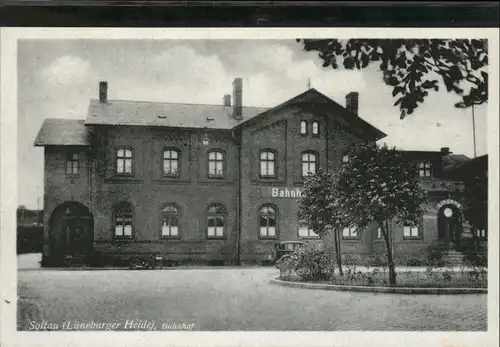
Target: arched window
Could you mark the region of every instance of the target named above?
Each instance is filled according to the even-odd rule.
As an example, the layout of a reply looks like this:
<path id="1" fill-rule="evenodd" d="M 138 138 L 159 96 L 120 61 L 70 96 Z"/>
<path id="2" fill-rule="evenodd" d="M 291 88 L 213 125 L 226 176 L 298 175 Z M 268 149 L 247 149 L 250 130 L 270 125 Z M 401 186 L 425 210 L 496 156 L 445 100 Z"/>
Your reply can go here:
<path id="1" fill-rule="evenodd" d="M 223 206 L 216 204 L 218 205 L 213 205 L 208 209 L 207 218 L 207 238 L 221 238 L 225 237 L 226 217 L 226 212 Z"/>
<path id="2" fill-rule="evenodd" d="M 115 238 L 133 238 L 133 210 L 130 204 L 125 202 L 121 202 L 115 206 L 114 211 L 114 220 Z"/>
<path id="3" fill-rule="evenodd" d="M 167 149 L 163 151 L 163 175 L 169 177 L 179 177 L 179 164 L 180 152 L 176 149 Z"/>
<path id="4" fill-rule="evenodd" d="M 260 238 L 276 238 L 277 234 L 277 210 L 271 205 L 263 205 L 260 210 Z"/>
<path id="5" fill-rule="evenodd" d="M 132 175 L 133 170 L 132 165 L 133 157 L 133 153 L 132 149 L 126 148 L 119 148 L 116 152 L 116 171 L 117 175 Z"/>
<path id="6" fill-rule="evenodd" d="M 319 234 L 315 233 L 313 229 L 308 226 L 305 220 L 299 220 L 298 224 L 299 226 L 298 232 L 298 236 L 301 238 L 319 238 Z"/>
<path id="7" fill-rule="evenodd" d="M 276 177 L 276 156 L 274 151 L 270 150 L 264 150 L 260 152 L 260 176 L 263 177 L 267 178 L 272 177 Z"/>
<path id="8" fill-rule="evenodd" d="M 307 121 L 303 120 L 302 120 L 300 124 L 300 133 L 304 135 L 305 134 L 307 134 Z"/>
<path id="9" fill-rule="evenodd" d="M 164 207 L 162 211 L 162 223 L 161 236 L 169 238 L 175 238 L 179 237 L 179 211 L 177 207 L 173 204 L 169 204 Z"/>
<path id="10" fill-rule="evenodd" d="M 425 161 L 423 162 L 419 162 L 418 166 L 419 172 L 419 177 L 424 178 L 430 178 L 431 176 L 431 168 L 432 170 L 431 163 L 429 162 Z"/>
<path id="11" fill-rule="evenodd" d="M 317 154 L 313 152 L 303 152 L 302 155 L 302 176 L 305 177 L 315 174 L 317 169 Z"/>
<path id="12" fill-rule="evenodd" d="M 315 135 L 319 135 L 319 122 L 317 121 L 313 121 L 312 126 L 312 134 Z"/>
<path id="13" fill-rule="evenodd" d="M 224 152 L 220 150 L 213 150 L 208 152 L 208 177 L 211 178 L 224 178 L 225 158 Z"/>

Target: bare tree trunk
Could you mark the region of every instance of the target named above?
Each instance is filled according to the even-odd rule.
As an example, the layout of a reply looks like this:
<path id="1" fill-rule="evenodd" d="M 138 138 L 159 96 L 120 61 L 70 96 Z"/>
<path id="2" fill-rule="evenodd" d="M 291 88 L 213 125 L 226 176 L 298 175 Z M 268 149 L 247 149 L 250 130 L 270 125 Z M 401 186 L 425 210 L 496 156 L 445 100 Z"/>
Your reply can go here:
<path id="1" fill-rule="evenodd" d="M 389 273 L 389 280 L 390 286 L 395 286 L 396 284 L 396 276 L 394 260 L 393 261 L 392 246 L 389 237 L 389 233 L 387 223 L 385 227 L 383 223 L 379 223 L 379 228 L 380 226 L 385 241 L 387 252 L 388 265 Z"/>
<path id="2" fill-rule="evenodd" d="M 339 268 L 339 272 L 341 276 L 343 273 L 341 261 L 340 246 L 337 237 L 337 231 L 334 229 L 327 229 L 323 234 L 323 240 L 324 244 L 332 258 L 333 260 L 333 253 L 335 253 L 335 259 L 336 263 Z"/>
<path id="3" fill-rule="evenodd" d="M 341 257 L 340 246 L 339 229 L 337 228 L 338 229 L 334 229 L 335 242 L 336 252 L 337 266 L 338 264 L 339 272 L 340 276 L 343 276 L 342 261 Z"/>

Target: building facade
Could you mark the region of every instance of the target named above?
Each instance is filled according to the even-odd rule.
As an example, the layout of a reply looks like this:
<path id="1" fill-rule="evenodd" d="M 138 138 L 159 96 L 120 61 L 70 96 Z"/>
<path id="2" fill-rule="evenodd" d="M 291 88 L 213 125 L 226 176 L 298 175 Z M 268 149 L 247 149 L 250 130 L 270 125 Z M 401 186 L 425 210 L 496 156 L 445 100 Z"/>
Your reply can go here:
<path id="1" fill-rule="evenodd" d="M 275 242 L 287 240 L 318 240 L 317 235 L 299 220 L 297 200 L 300 196 L 305 178 L 320 168 L 333 172 L 347 159 L 348 148 L 362 141 L 375 142 L 385 137 L 384 133 L 363 120 L 358 114 L 358 93 L 348 93 L 345 108 L 313 88 L 273 108 L 246 107 L 242 105 L 242 80 L 238 78 L 233 81 L 233 95 L 224 95 L 222 105 L 201 105 L 108 100 L 106 81 L 99 84 L 99 99 L 91 100 L 86 120 L 46 119 L 34 143 L 45 148 L 44 234 L 43 265 L 61 265 L 67 257 L 77 257 L 98 263 L 126 264 L 135 255 L 160 255 L 168 263 L 197 263 L 220 264 L 260 263 L 267 260 Z M 397 252 L 416 253 L 437 242 L 452 248 L 464 231 L 460 203 L 447 198 L 458 183 L 443 180 L 443 160 L 449 153 L 444 150 L 436 152 L 406 152 L 421 169 L 422 183 L 431 197 L 427 212 L 418 228 L 392 225 L 393 241 Z M 343 230 L 343 253 L 371 254 L 383 251 L 383 243 L 374 228 L 361 231 L 347 229 Z"/>

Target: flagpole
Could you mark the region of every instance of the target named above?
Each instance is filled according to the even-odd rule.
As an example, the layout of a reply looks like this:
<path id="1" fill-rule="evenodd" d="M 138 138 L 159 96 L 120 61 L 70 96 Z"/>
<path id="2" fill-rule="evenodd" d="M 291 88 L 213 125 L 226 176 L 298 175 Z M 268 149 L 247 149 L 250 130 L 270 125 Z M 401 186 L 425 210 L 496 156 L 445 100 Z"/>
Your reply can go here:
<path id="1" fill-rule="evenodd" d="M 475 119 L 474 108 L 474 104 L 472 104 L 472 116 L 473 132 L 473 136 L 474 154 L 474 159 L 476 156 L 476 142 L 475 125 Z"/>

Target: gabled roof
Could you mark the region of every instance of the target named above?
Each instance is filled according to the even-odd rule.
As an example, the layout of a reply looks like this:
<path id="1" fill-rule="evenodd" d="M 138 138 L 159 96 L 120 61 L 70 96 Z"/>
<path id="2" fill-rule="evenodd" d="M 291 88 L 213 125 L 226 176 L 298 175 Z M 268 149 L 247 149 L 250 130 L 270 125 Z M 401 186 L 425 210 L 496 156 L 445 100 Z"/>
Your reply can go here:
<path id="1" fill-rule="evenodd" d="M 148 126 L 162 126 L 188 128 L 231 129 L 243 121 L 241 120 L 235 120 L 232 116 L 233 106 L 195 104 L 169 103 L 152 102 L 132 101 L 110 100 L 104 104 L 99 102 L 99 100 L 92 99 L 89 106 L 87 118 L 84 124 L 91 125 L 125 125 Z M 242 110 L 243 119 L 250 119 L 267 110 L 267 108 L 257 107 L 243 107 Z"/>
<path id="2" fill-rule="evenodd" d="M 486 154 L 481 156 L 466 160 L 456 165 L 444 168 L 447 174 L 453 175 L 457 174 L 458 175 L 462 174 L 466 171 L 472 171 L 487 170 L 488 166 L 488 155 Z"/>
<path id="3" fill-rule="evenodd" d="M 471 160 L 470 158 L 464 155 L 460 154 L 449 154 L 442 157 L 444 158 L 442 158 L 444 169 L 451 169 L 461 165 Z"/>
<path id="4" fill-rule="evenodd" d="M 262 117 L 291 105 L 295 105 L 305 110 L 309 110 L 313 112 L 320 113 L 334 118 L 343 124 L 354 130 L 360 131 L 365 134 L 370 138 L 375 140 L 379 140 L 387 136 L 387 135 L 367 122 L 332 99 L 326 96 L 315 89 L 312 88 L 266 111 L 251 119 L 244 119 L 244 121 L 237 125 L 238 127 L 253 122 Z"/>
<path id="5" fill-rule="evenodd" d="M 379 140 L 387 135 L 323 94 L 314 89 L 311 89 L 273 108 L 255 107 L 242 107 L 242 120 L 237 120 L 232 117 L 233 107 L 220 105 L 193 104 L 110 100 L 104 104 L 94 98 L 90 102 L 86 120 L 56 119 L 47 119 L 41 129 L 35 142 L 35 146 L 54 145 L 89 145 L 89 140 L 85 125 L 93 125 L 152 126 L 186 128 L 201 128 L 230 130 L 267 115 L 271 112 L 293 105 L 320 114 L 331 117 L 355 132 L 360 132 L 368 139 Z"/>
<path id="6" fill-rule="evenodd" d="M 46 118 L 45 119 L 33 145 L 38 146 L 61 145 L 77 145 L 86 146 L 90 144 L 89 134 L 83 120 Z"/>

